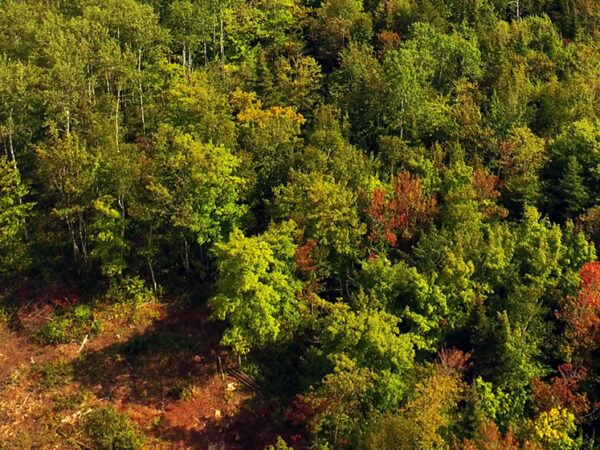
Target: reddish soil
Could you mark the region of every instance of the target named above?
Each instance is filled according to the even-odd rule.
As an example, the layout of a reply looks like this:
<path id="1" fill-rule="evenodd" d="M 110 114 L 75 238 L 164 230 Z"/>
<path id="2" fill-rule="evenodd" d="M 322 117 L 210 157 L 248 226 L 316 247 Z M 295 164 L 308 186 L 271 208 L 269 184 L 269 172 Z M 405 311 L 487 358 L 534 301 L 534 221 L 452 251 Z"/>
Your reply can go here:
<path id="1" fill-rule="evenodd" d="M 260 395 L 243 387 L 234 379 L 220 373 L 217 355 L 221 355 L 223 369 L 235 363 L 220 345 L 221 327 L 208 320 L 207 308 L 174 307 L 151 303 L 138 310 L 132 322 L 126 315 L 114 310 L 103 312 L 103 331 L 97 336 L 90 336 L 80 354 L 80 342 L 42 346 L 33 339 L 26 329 L 12 330 L 0 322 L 0 448 L 84 448 L 88 441 L 82 429 L 82 418 L 96 405 L 110 403 L 137 423 L 148 439 L 143 448 L 212 449 L 258 449 L 274 442 L 277 434 L 268 413 L 270 409 Z M 43 368 L 51 365 L 53 372 L 45 375 Z"/>

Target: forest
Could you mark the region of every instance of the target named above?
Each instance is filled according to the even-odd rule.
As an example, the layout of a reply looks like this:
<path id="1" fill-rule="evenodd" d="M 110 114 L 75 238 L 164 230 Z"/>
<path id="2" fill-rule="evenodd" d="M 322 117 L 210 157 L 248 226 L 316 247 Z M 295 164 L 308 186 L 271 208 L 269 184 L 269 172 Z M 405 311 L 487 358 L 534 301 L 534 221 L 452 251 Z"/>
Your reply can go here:
<path id="1" fill-rule="evenodd" d="M 0 5 L 0 448 L 417 449 L 600 449 L 596 431 L 600 424 L 600 233 L 600 2 L 593 0 L 1 0 Z M 225 405 L 187 427 L 170 426 L 168 411 L 197 411 L 202 400 Z M 106 387 L 127 379 L 130 393 L 117 402 L 120 390 Z"/>

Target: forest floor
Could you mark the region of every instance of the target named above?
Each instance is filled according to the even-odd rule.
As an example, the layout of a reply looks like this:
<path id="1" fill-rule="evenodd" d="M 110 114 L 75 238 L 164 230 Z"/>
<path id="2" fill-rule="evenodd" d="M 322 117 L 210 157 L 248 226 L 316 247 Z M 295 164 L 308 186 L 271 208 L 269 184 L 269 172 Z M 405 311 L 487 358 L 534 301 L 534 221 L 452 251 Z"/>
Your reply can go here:
<path id="1" fill-rule="evenodd" d="M 245 387 L 226 374 L 227 368 L 237 366 L 237 362 L 219 344 L 222 328 L 209 320 L 206 307 L 167 305 L 152 302 L 137 308 L 133 315 L 114 306 L 95 313 L 96 320 L 102 320 L 102 330 L 96 334 L 88 333 L 84 339 L 60 344 L 42 344 L 31 332 L 25 320 L 19 320 L 24 325 L 9 327 L 5 321 L 0 321 L 0 449 L 58 448 L 95 448 L 85 430 L 85 418 L 93 409 L 112 404 L 117 412 L 126 414 L 146 438 L 142 448 L 245 449 L 262 448 L 274 442 L 277 434 L 269 415 L 273 408 L 257 393 Z M 32 317 L 35 310 L 29 308 L 22 317 Z M 220 354 L 224 373 L 219 369 L 218 358 Z"/>

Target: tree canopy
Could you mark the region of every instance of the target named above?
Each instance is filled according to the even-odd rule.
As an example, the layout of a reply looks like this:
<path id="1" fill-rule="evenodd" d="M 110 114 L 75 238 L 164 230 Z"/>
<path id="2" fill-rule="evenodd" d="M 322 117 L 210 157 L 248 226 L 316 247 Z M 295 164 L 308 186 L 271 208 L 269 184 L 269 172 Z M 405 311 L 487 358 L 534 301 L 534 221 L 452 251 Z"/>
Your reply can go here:
<path id="1" fill-rule="evenodd" d="M 594 448 L 600 397 L 600 270 L 595 250 L 600 241 L 600 8 L 595 1 L 462 0 L 4 0 L 0 8 L 0 306 L 18 307 L 23 292 L 32 292 L 54 280 L 111 299 L 119 292 L 155 292 L 163 301 L 183 297 L 210 310 L 212 319 L 223 324 L 222 344 L 259 379 L 275 379 L 268 394 L 281 401 L 279 444 L 305 448 Z"/>

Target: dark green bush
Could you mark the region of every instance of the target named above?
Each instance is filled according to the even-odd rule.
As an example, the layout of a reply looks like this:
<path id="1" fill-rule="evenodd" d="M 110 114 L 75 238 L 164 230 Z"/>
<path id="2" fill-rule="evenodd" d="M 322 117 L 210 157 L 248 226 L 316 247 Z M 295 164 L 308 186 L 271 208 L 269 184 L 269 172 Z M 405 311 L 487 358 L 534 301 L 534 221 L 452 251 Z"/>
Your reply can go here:
<path id="1" fill-rule="evenodd" d="M 139 448 L 143 444 L 145 439 L 140 435 L 136 426 L 131 423 L 127 415 L 122 413 L 117 413 L 112 405 L 96 409 L 87 416 L 85 424 L 85 430 L 94 445 L 94 448 L 110 450 L 134 450 Z"/>

